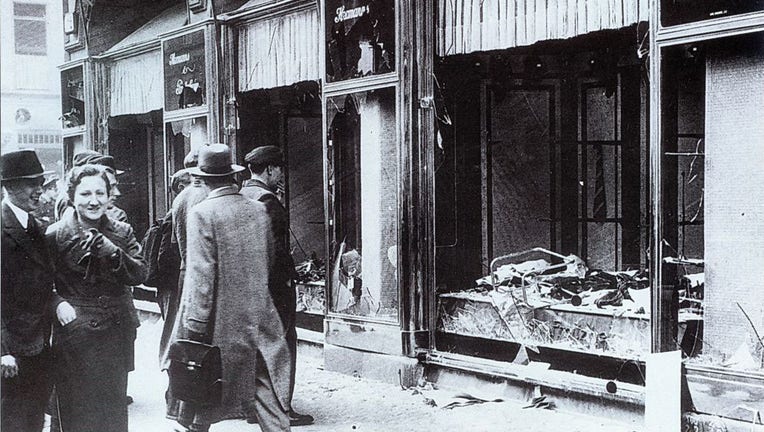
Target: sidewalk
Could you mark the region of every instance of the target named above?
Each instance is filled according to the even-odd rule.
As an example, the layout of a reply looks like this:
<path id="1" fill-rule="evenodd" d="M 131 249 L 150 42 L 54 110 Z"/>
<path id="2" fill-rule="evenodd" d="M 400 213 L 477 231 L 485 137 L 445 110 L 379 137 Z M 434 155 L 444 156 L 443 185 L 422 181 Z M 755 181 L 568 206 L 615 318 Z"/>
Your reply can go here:
<path id="1" fill-rule="evenodd" d="M 293 428 L 297 432 L 376 431 L 512 431 L 535 432 L 634 432 L 634 427 L 607 420 L 544 409 L 522 409 L 523 405 L 515 402 L 491 402 L 445 410 L 440 407 L 453 400 L 453 392 L 445 390 L 416 391 L 323 370 L 323 359 L 318 356 L 304 355 L 298 358 L 297 382 L 294 403 L 295 411 L 312 414 L 316 420 L 315 425 Z M 157 371 L 157 349 L 162 322 L 152 323 L 146 320 L 140 328 L 136 348 L 136 371 L 131 373 L 128 393 L 135 401 L 130 407 L 130 432 L 170 432 L 174 423 L 164 418 L 164 393 L 167 383 L 166 375 Z M 241 420 L 220 422 L 212 426 L 211 432 L 232 432 L 259 431 L 258 427 Z M 486 399 L 493 399 L 492 395 L 474 395 Z"/>

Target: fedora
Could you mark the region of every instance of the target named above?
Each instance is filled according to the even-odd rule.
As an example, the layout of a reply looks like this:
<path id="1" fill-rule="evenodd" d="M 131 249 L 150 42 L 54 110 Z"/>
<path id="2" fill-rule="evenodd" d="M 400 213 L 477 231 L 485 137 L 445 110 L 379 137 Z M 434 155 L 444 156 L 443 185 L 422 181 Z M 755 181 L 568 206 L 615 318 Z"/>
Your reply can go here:
<path id="1" fill-rule="evenodd" d="M 194 176 L 211 177 L 225 176 L 234 174 L 243 171 L 245 167 L 231 163 L 231 154 L 230 149 L 226 144 L 217 143 L 206 146 L 202 146 L 199 151 L 198 160 L 198 165 L 195 167 L 188 168 L 188 172 Z"/>
<path id="2" fill-rule="evenodd" d="M 19 150 L 17 151 L 9 152 L 0 156 L 0 180 L 4 181 L 14 179 L 35 178 L 50 174 L 54 171 L 45 171 L 34 150 Z"/>

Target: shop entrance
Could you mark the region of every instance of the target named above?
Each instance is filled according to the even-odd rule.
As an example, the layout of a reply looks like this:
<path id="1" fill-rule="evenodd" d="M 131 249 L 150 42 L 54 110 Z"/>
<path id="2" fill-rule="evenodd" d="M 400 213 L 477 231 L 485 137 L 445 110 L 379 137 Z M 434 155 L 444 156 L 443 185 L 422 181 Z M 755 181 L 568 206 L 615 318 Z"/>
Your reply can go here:
<path id="1" fill-rule="evenodd" d="M 325 305 L 326 249 L 326 233 L 324 222 L 322 116 L 319 82 L 305 81 L 288 86 L 244 92 L 237 95 L 240 128 L 238 132 L 237 160 L 243 163 L 244 156 L 254 148 L 267 145 L 278 145 L 284 152 L 287 162 L 285 173 L 286 179 L 281 198 L 288 212 L 290 224 L 290 244 L 293 258 L 298 267 L 299 281 L 298 286 L 297 323 L 299 327 L 318 332 L 323 332 L 323 318 Z"/>
<path id="2" fill-rule="evenodd" d="M 162 217 L 166 211 L 163 189 L 156 190 L 166 183 L 163 180 L 165 176 L 163 162 L 162 114 L 160 109 L 144 114 L 109 117 L 109 154 L 114 157 L 117 168 L 124 171 L 118 178 L 121 196 L 116 199 L 115 204 L 127 213 L 129 222 L 135 231 L 136 238 L 142 238 L 154 218 Z"/>

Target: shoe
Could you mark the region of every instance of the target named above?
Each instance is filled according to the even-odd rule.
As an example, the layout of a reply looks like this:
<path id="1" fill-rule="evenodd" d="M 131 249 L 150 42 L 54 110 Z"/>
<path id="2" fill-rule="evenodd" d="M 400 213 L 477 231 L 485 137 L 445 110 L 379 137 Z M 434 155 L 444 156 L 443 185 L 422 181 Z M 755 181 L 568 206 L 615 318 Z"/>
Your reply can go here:
<path id="1" fill-rule="evenodd" d="M 314 423 L 314 417 L 310 415 L 306 414 L 300 414 L 290 409 L 289 416 L 290 422 L 290 426 L 293 427 L 309 425 Z M 248 424 L 257 424 L 258 422 L 257 418 L 253 417 L 246 420 Z"/>
<path id="2" fill-rule="evenodd" d="M 298 413 L 291 409 L 289 413 L 290 422 L 290 426 L 294 427 L 298 426 L 302 426 L 309 425 L 314 423 L 314 417 L 310 415 L 306 414 L 302 414 Z"/>

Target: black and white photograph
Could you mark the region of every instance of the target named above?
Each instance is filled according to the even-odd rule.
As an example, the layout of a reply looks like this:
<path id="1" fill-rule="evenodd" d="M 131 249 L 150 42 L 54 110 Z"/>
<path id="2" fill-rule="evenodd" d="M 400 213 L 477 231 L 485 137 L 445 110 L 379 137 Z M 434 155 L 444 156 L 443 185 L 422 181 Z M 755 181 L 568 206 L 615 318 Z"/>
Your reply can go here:
<path id="1" fill-rule="evenodd" d="M 505 432 L 764 432 L 764 0 L 1 0 L 0 9 L 1 356 L 0 432 Z"/>

